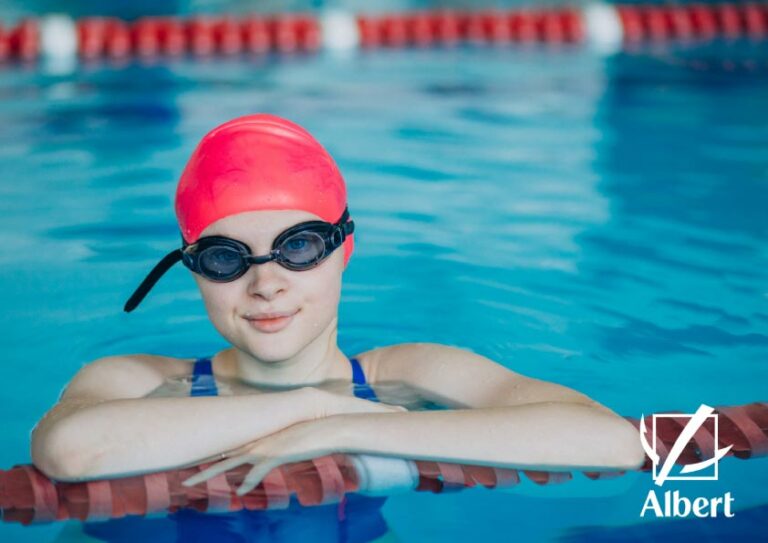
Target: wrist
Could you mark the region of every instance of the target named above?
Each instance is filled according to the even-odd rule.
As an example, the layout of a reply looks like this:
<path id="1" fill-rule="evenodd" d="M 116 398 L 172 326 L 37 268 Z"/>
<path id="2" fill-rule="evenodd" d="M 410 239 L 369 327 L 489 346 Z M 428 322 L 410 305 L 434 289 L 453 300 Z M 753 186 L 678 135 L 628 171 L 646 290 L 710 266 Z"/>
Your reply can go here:
<path id="1" fill-rule="evenodd" d="M 353 452 L 353 444 L 348 431 L 349 415 L 331 415 L 308 423 L 312 428 L 311 437 L 313 440 L 313 444 L 324 450 L 330 451 L 331 453 L 342 452 Z"/>

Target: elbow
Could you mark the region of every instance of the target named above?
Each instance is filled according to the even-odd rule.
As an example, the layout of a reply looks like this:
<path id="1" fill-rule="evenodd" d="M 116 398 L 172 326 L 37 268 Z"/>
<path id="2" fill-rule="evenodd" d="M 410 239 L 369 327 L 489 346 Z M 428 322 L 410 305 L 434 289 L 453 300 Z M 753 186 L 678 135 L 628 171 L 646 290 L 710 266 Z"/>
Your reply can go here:
<path id="1" fill-rule="evenodd" d="M 646 455 L 640 441 L 638 430 L 627 420 L 610 409 L 598 403 L 591 400 L 590 406 L 608 417 L 610 426 L 607 433 L 612 437 L 611 441 L 612 445 L 607 447 L 614 468 L 624 470 L 638 470 L 645 464 Z"/>
<path id="2" fill-rule="evenodd" d="M 611 445 L 607 448 L 610 452 L 611 463 L 611 467 L 622 470 L 638 470 L 646 463 L 646 455 L 640 441 L 638 431 L 631 423 L 624 419 L 618 416 L 614 418 L 615 427 L 611 431 Z"/>
<path id="3" fill-rule="evenodd" d="M 647 458 L 645 451 L 642 446 L 637 432 L 634 427 L 630 425 L 632 430 L 632 435 L 634 439 L 631 440 L 629 448 L 630 449 L 627 453 L 627 459 L 628 461 L 626 469 L 633 470 L 639 470 L 645 465 Z"/>
<path id="4" fill-rule="evenodd" d="M 45 428 L 36 427 L 32 432 L 31 447 L 31 453 L 32 461 L 35 467 L 51 479 L 58 481 L 75 482 L 94 478 L 94 474 L 89 473 L 88 466 L 93 465 L 94 454 L 90 447 L 80 439 L 80 432 L 68 430 L 66 421 L 59 421 L 56 425 Z"/>
<path id="5" fill-rule="evenodd" d="M 586 405 L 581 404 L 577 407 L 570 405 L 571 413 L 582 412 L 578 422 L 574 421 L 574 425 L 588 440 L 581 445 L 587 449 L 590 459 L 584 458 L 587 464 L 591 464 L 592 468 L 599 470 L 638 470 L 646 463 L 646 456 L 637 429 L 628 421 L 602 405 Z"/>

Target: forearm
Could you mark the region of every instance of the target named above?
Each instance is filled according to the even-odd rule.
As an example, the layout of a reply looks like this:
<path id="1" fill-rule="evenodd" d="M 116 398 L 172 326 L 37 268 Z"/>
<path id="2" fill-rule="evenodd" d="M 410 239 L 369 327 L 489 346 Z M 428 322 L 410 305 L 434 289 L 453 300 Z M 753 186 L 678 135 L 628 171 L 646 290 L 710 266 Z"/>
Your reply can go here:
<path id="1" fill-rule="evenodd" d="M 314 419 L 317 412 L 316 397 L 309 388 L 278 393 L 223 397 L 149 398 L 114 400 L 83 408 L 57 420 L 54 427 L 45 427 L 44 421 L 33 433 L 32 454 L 35 464 L 50 476 L 62 480 L 79 480 L 162 470 L 196 463 L 264 436 L 301 421 Z"/>
<path id="2" fill-rule="evenodd" d="M 641 465 L 645 457 L 634 426 L 619 417 L 585 405 L 548 402 L 544 403 L 478 409 L 361 415 L 338 415 L 311 423 L 318 425 L 317 434 L 327 436 L 329 448 L 343 452 L 376 454 L 406 458 L 528 469 L 556 470 L 561 469 L 634 469 Z"/>

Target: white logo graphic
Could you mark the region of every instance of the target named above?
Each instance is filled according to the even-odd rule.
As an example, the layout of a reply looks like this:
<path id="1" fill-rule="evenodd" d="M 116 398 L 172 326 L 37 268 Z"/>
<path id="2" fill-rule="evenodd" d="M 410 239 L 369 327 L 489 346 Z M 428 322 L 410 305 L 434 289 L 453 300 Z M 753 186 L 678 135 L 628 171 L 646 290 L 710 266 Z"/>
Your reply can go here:
<path id="1" fill-rule="evenodd" d="M 648 443 L 646 423 L 642 415 L 640 421 L 640 440 L 646 454 L 653 462 L 653 479 L 657 486 L 661 486 L 667 480 L 718 480 L 718 461 L 726 455 L 733 445 L 717 450 L 718 438 L 718 419 L 712 407 L 702 404 L 694 414 L 652 414 L 653 424 L 653 447 Z M 671 470 L 686 446 L 708 418 L 712 418 L 714 422 L 714 457 L 692 464 L 684 465 L 680 471 L 681 475 L 670 475 Z M 689 418 L 688 422 L 678 437 L 660 469 L 658 469 L 660 458 L 656 451 L 656 424 L 657 418 Z M 714 464 L 714 475 L 701 476 L 683 475 L 701 471 L 708 468 Z"/>

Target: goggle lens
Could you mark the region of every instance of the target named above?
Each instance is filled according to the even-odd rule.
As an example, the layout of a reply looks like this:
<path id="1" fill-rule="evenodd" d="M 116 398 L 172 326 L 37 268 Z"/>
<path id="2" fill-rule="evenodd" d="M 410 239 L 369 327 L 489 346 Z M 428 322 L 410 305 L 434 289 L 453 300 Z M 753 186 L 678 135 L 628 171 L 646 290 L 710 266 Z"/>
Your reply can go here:
<path id="1" fill-rule="evenodd" d="M 213 245 L 204 248 L 196 256 L 199 273 L 210 280 L 222 282 L 231 281 L 240 277 L 246 272 L 251 263 L 249 259 L 250 255 L 242 249 L 226 245 Z M 311 231 L 304 231 L 292 235 L 281 241 L 276 250 L 276 261 L 288 268 L 294 270 L 305 270 L 315 266 L 327 254 L 325 238 L 317 232 Z"/>
<path id="2" fill-rule="evenodd" d="M 241 253 L 232 247 L 220 246 L 213 246 L 205 249 L 198 254 L 198 265 L 202 274 L 207 278 L 216 281 L 226 281 L 231 280 L 243 274 L 247 266 Z"/>
<path id="3" fill-rule="evenodd" d="M 285 239 L 277 249 L 285 262 L 295 267 L 306 268 L 310 267 L 323 257 L 326 251 L 325 242 L 321 235 L 316 232 L 309 231 L 297 233 Z"/>

